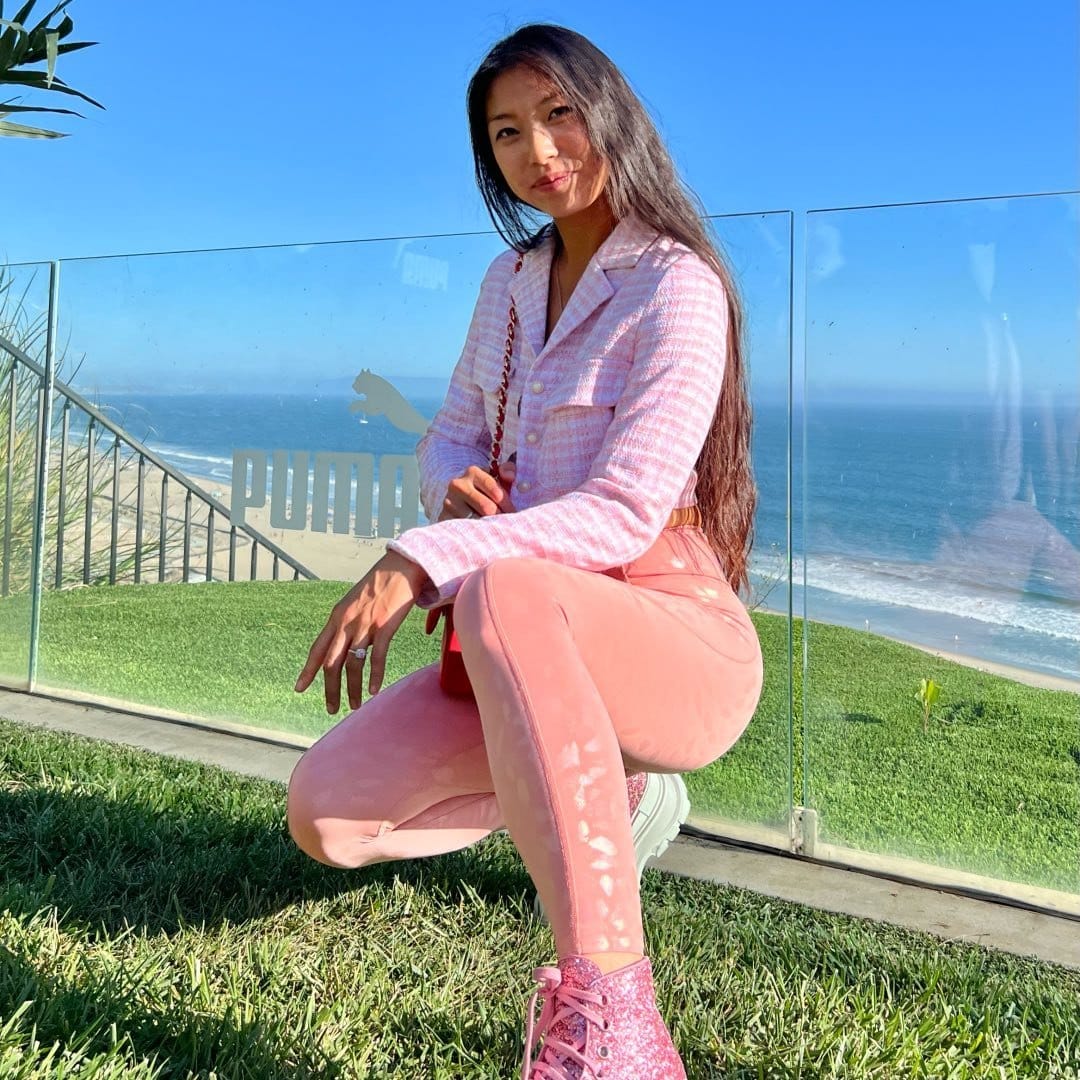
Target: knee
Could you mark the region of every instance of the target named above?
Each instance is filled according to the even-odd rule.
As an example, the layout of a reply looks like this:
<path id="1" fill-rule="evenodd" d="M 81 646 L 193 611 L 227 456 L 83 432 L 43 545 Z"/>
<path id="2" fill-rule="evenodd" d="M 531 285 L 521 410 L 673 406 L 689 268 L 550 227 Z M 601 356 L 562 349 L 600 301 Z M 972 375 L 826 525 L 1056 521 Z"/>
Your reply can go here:
<path id="1" fill-rule="evenodd" d="M 296 845 L 306 854 L 318 861 L 333 865 L 324 846 L 324 831 L 321 827 L 324 823 L 321 794 L 309 758 L 305 754 L 294 767 L 288 784 L 286 817 L 289 833 Z"/>
<path id="2" fill-rule="evenodd" d="M 305 754 L 294 768 L 289 781 L 287 799 L 287 826 L 293 841 L 308 856 L 326 865 L 349 870 L 382 859 L 377 841 L 389 827 L 389 822 L 357 820 L 351 815 L 346 816 L 334 806 L 335 794 L 319 782 L 317 765 Z"/>

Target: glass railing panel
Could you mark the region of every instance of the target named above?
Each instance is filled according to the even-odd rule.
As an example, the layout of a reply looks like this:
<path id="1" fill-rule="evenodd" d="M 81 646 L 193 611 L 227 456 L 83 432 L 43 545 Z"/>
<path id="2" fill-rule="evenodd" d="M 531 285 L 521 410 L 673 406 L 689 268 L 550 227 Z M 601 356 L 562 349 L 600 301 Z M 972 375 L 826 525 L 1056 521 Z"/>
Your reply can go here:
<path id="1" fill-rule="evenodd" d="M 807 741 L 808 839 L 818 853 L 848 861 L 883 860 L 896 870 L 995 891 L 1003 881 L 1020 895 L 1052 905 L 1080 890 L 1080 475 L 1080 373 L 1077 366 L 1080 196 L 1055 195 L 817 213 L 808 218 L 807 299 L 806 608 L 809 645 L 803 733 Z"/>
<path id="2" fill-rule="evenodd" d="M 710 218 L 740 294 L 744 319 L 744 344 L 753 414 L 752 461 L 759 494 L 750 567 L 750 594 L 746 599 L 762 642 L 766 681 L 757 711 L 739 741 L 717 762 L 685 777 L 692 797 L 691 824 L 708 832 L 786 847 L 791 777 L 790 748 L 791 742 L 789 625 L 788 454 L 790 424 L 788 391 L 791 350 L 791 300 L 792 214 L 782 212 Z"/>
<path id="3" fill-rule="evenodd" d="M 72 261 L 62 267 L 61 334 L 84 359 L 63 406 L 94 463 L 88 544 L 61 553 L 61 587 L 48 597 L 41 686 L 166 712 L 314 736 L 345 714 L 326 716 L 317 687 L 298 697 L 291 685 L 331 607 L 385 548 L 385 538 L 424 520 L 417 498 L 415 442 L 438 406 L 461 348 L 483 271 L 502 243 L 492 235 Z M 690 778 L 696 822 L 702 829 L 740 822 L 780 843 L 790 801 L 787 623 L 787 465 L 791 215 L 784 213 L 714 220 L 742 292 L 756 421 L 753 454 L 761 493 L 750 602 L 767 648 L 766 693 L 748 732 L 722 761 Z M 389 676 L 395 678 L 434 658 L 438 642 L 421 634 L 417 617 L 395 641 Z M 61 644 L 87 635 L 106 662 L 88 666 Z"/>
<path id="4" fill-rule="evenodd" d="M 415 442 L 441 399 L 461 349 L 483 271 L 499 246 L 486 235 L 70 261 L 62 267 L 61 334 L 83 358 L 68 401 L 71 433 L 91 446 L 93 480 L 88 545 L 64 550 L 62 583 L 90 588 L 56 590 L 46 606 L 40 684 L 150 709 L 314 736 L 330 726 L 319 687 L 297 696 L 292 685 L 333 605 L 385 550 L 386 538 L 424 519 L 417 497 Z M 401 638 L 389 675 L 394 678 L 434 655 L 436 642 L 422 635 L 416 618 Z M 87 667 L 64 643 L 90 632 L 104 662 Z"/>
<path id="5" fill-rule="evenodd" d="M 50 273 L 49 264 L 0 265 L 0 684 L 23 688 L 30 684 L 33 551 L 40 458 L 40 434 L 43 418 Z M 46 520 L 46 534 L 56 528 L 55 514 Z"/>

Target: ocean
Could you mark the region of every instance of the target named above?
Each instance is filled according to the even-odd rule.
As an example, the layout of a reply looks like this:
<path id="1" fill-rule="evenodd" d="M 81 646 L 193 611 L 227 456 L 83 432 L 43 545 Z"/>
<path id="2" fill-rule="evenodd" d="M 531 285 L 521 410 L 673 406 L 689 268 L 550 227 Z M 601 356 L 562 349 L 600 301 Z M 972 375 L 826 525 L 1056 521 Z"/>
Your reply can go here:
<path id="1" fill-rule="evenodd" d="M 809 617 L 1041 673 L 1080 679 L 1080 412 L 1075 405 L 1045 403 L 1007 408 L 986 405 L 810 404 L 804 464 L 800 436 L 794 449 L 793 574 L 794 613 Z M 99 393 L 95 399 L 106 414 L 180 470 L 231 484 L 232 451 L 237 448 L 412 454 L 416 439 L 375 415 L 362 422 L 348 409 L 355 396 L 335 388 L 320 396 L 267 393 Z M 756 404 L 753 455 L 759 495 L 752 566 L 753 600 L 771 609 L 787 610 L 787 410 L 782 404 Z M 399 383 L 415 409 L 430 419 L 441 401 L 430 380 L 416 380 L 411 391 Z"/>

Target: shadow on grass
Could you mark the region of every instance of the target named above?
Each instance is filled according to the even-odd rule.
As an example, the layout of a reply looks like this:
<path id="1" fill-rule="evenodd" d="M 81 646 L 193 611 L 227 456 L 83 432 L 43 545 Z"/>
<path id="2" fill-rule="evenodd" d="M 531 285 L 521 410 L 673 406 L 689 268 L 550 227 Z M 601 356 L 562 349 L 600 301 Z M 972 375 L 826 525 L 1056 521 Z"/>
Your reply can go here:
<path id="1" fill-rule="evenodd" d="M 862 712 L 848 712 L 842 714 L 842 719 L 847 722 L 880 725 L 884 723 L 882 718 L 874 715 Z"/>
<path id="2" fill-rule="evenodd" d="M 214 799 L 204 812 L 191 813 L 174 806 L 158 810 L 124 799 L 33 789 L 0 792 L 0 904 L 21 915 L 55 907 L 61 921 L 110 936 L 128 928 L 169 934 L 191 925 L 205 928 L 267 916 L 293 904 L 352 893 L 366 885 L 397 879 L 431 894 L 437 902 L 454 906 L 468 891 L 495 902 L 532 892 L 529 876 L 506 839 L 494 837 L 467 850 L 433 858 L 381 864 L 353 871 L 337 870 L 317 863 L 296 848 L 282 820 L 270 821 L 260 805 L 253 806 L 251 815 L 232 817 Z"/>
<path id="3" fill-rule="evenodd" d="M 0 909 L 27 920 L 39 916 L 89 942 L 119 939 L 129 933 L 175 935 L 193 927 L 204 930 L 259 920 L 292 906 L 340 897 L 361 919 L 368 891 L 373 905 L 386 902 L 386 884 L 402 882 L 448 909 L 447 925 L 454 924 L 453 909 L 479 896 L 487 903 L 521 906 L 532 885 L 507 836 L 493 837 L 465 851 L 429 859 L 380 864 L 354 871 L 336 870 L 314 862 L 295 847 L 282 820 L 285 794 L 269 785 L 250 784 L 251 804 L 224 806 L 219 793 L 207 794 L 207 807 L 198 813 L 174 804 L 158 809 L 128 798 L 34 788 L 0 792 Z M 33 1003 L 21 1018 L 26 1040 L 91 1054 L 115 1053 L 117 1031 L 122 1041 L 119 1050 L 135 1062 L 156 1058 L 163 1066 L 162 1077 L 225 1076 L 273 1080 L 296 1076 L 345 1077 L 349 1071 L 282 1024 L 241 1015 L 210 1016 L 183 999 L 162 996 L 137 972 L 86 963 L 57 975 L 49 967 L 48 951 L 35 947 L 32 935 L 0 949 L 0 1017 L 9 1017 L 26 1000 Z M 492 1033 L 481 1024 L 461 1030 L 442 1052 L 458 1046 L 472 1076 L 486 1076 L 485 1046 Z M 431 1016 L 417 1016 L 405 1045 L 412 1046 L 420 1026 L 433 1024 Z"/>
<path id="4" fill-rule="evenodd" d="M 1019 709 L 1011 703 L 991 702 L 979 699 L 958 701 L 943 706 L 940 711 L 940 719 L 947 724 L 959 724 L 977 728 L 1000 727 L 1015 727 L 1023 722 Z"/>
<path id="5" fill-rule="evenodd" d="M 242 1070 L 227 1075 L 282 1080 L 299 1076 L 344 1077 L 342 1069 L 290 1034 L 261 1023 L 236 1024 L 225 1018 L 208 1017 L 171 1003 L 153 1011 L 123 984 L 128 980 L 122 971 L 94 977 L 80 985 L 40 973 L 34 959 L 0 946 L 0 1014 L 9 1018 L 24 1001 L 31 1004 L 19 1019 L 28 1036 L 27 1046 L 36 1041 L 45 1051 L 54 1044 L 89 1055 L 111 1053 L 145 1065 L 154 1060 L 163 1078 L 215 1075 L 222 1062 L 242 1062 Z"/>

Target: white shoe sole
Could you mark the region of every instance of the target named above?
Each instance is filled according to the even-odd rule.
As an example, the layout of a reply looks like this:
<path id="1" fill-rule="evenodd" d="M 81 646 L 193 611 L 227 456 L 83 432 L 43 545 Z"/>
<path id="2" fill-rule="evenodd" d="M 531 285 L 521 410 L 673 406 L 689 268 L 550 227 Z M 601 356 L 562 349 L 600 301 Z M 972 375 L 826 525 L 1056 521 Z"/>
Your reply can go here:
<path id="1" fill-rule="evenodd" d="M 681 824 L 685 822 L 690 813 L 690 804 L 686 786 L 680 774 L 650 774 L 643 796 L 632 820 L 632 828 L 639 881 L 649 861 L 660 856 L 678 834 Z"/>
<path id="2" fill-rule="evenodd" d="M 631 822 L 639 884 L 642 875 L 649 862 L 663 854 L 689 815 L 690 803 L 686 787 L 680 774 L 649 774 L 644 793 Z M 534 915 L 543 922 L 547 921 L 538 894 L 533 901 Z"/>

